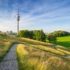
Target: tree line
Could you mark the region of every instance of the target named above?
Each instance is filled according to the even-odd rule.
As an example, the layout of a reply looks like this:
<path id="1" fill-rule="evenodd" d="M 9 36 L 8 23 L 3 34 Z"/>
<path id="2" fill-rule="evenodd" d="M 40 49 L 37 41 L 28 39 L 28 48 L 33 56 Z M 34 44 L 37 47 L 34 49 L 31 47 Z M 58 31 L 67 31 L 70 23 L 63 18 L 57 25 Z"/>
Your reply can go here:
<path id="1" fill-rule="evenodd" d="M 23 30 L 19 31 L 19 36 L 21 37 L 28 38 L 40 41 L 46 42 L 47 38 L 49 41 L 49 42 L 53 41 L 51 42 L 56 42 L 58 36 L 59 37 L 66 36 L 70 35 L 70 33 L 65 31 L 57 31 L 47 34 L 42 31 L 44 30 L 31 30 L 33 31 L 26 30 Z"/>
<path id="2" fill-rule="evenodd" d="M 44 30 L 35 30 L 31 31 L 27 30 L 21 30 L 19 33 L 20 38 L 21 37 L 28 38 L 36 40 L 43 41 L 45 42 L 46 40 L 46 34 L 42 31 Z"/>

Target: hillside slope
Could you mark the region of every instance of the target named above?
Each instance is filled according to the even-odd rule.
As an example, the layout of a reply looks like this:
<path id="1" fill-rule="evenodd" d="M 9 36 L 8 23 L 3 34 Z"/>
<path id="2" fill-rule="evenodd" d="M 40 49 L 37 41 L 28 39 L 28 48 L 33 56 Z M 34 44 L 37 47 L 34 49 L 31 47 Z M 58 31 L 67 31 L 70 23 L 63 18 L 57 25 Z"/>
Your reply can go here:
<path id="1" fill-rule="evenodd" d="M 57 44 L 64 46 L 67 48 L 70 48 L 70 36 L 66 36 L 62 37 L 58 37 L 57 40 Z"/>
<path id="2" fill-rule="evenodd" d="M 61 48 L 57 49 L 56 49 L 52 47 L 40 45 L 36 45 L 30 44 L 26 43 L 28 44 L 25 43 L 23 44 L 19 44 L 17 47 L 17 53 L 19 66 L 19 70 L 70 70 L 70 58 L 68 57 L 67 59 L 67 55 L 69 55 L 70 57 L 70 51 L 68 51 L 64 49 L 59 49 Z"/>
<path id="3" fill-rule="evenodd" d="M 18 41 L 21 43 L 29 44 L 34 46 L 37 45 L 39 49 L 39 45 L 40 46 L 53 49 L 55 50 L 60 49 L 70 52 L 70 50 L 66 48 L 65 47 L 58 44 L 59 45 L 50 43 L 47 42 L 47 43 L 35 40 L 26 38 L 18 38 Z M 43 49 L 44 49 L 44 48 L 43 47 Z"/>

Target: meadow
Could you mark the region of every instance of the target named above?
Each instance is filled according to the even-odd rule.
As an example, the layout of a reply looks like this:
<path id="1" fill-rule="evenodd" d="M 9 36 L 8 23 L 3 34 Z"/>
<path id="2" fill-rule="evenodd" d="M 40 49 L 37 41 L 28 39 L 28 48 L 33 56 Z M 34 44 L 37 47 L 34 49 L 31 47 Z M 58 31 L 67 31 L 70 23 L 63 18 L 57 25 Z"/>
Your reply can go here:
<path id="1" fill-rule="evenodd" d="M 10 36 L 2 35 L 1 33 L 0 38 L 0 63 L 2 61 L 5 56 L 9 51 L 11 47 L 14 43 L 14 40 L 9 37 Z"/>
<path id="2" fill-rule="evenodd" d="M 4 36 L 0 36 L 0 61 L 2 61 L 5 56 L 9 51 L 13 44 L 17 43 L 17 47 L 16 51 L 18 64 L 19 70 L 70 70 L 70 57 L 69 59 L 70 55 L 70 50 L 64 47 L 64 46 L 68 47 L 69 47 L 69 44 L 68 44 L 64 42 L 70 42 L 70 36 L 62 37 L 58 37 L 57 40 L 57 44 L 55 44 L 47 42 L 46 43 L 44 42 L 39 41 L 26 38 L 14 37 Z M 59 43 L 62 42 L 64 43 L 64 45 Z M 67 46 L 65 45 L 67 44 Z"/>
<path id="3" fill-rule="evenodd" d="M 50 52 L 47 52 L 47 50 L 44 51 L 41 47 L 41 50 L 39 46 L 38 48 L 38 44 L 37 47 L 34 47 L 30 45 L 28 46 L 27 44 L 27 46 L 23 44 L 19 44 L 17 47 L 16 53 L 17 51 L 17 57 L 19 66 L 19 70 L 70 70 L 70 60 L 66 59 L 65 59 L 62 57 L 57 56 L 54 54 Z M 59 54 L 66 54 L 62 52 L 62 53 Z M 53 50 L 47 49 L 51 51 Z M 55 52 L 57 53 L 56 50 Z M 69 53 L 70 55 L 70 52 Z"/>
<path id="4" fill-rule="evenodd" d="M 57 44 L 61 45 L 67 48 L 70 48 L 70 36 L 66 36 L 62 37 L 58 37 L 57 40 Z"/>
<path id="5" fill-rule="evenodd" d="M 20 40 L 22 43 L 23 44 L 19 44 L 17 47 L 17 51 L 16 49 L 17 55 L 17 57 L 19 66 L 19 70 L 70 70 L 70 57 L 69 59 L 70 54 L 70 50 L 66 48 L 68 46 L 64 47 L 66 45 L 56 44 L 52 44 L 47 42 L 47 43 L 42 42 L 30 39 L 24 38 L 20 38 Z M 60 41 L 65 42 L 65 41 L 69 42 L 70 39 L 68 37 L 70 36 L 66 36 L 66 37 L 61 37 L 57 38 L 57 43 Z M 66 40 L 64 39 L 66 38 Z"/>

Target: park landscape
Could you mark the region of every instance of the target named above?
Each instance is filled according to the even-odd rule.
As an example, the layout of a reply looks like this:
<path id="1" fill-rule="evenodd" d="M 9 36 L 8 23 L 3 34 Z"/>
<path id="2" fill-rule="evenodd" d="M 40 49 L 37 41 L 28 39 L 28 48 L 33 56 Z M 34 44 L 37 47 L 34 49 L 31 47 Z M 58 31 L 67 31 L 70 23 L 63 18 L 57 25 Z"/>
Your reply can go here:
<path id="1" fill-rule="evenodd" d="M 70 1 L 68 0 L 49 0 L 0 0 L 0 70 L 70 70 L 70 26 Z"/>
<path id="2" fill-rule="evenodd" d="M 39 32 L 40 30 L 37 31 L 39 35 L 37 35 L 35 34 L 37 38 L 36 39 L 38 40 L 30 39 L 32 38 L 27 38 L 24 36 L 30 37 L 32 37 L 27 34 L 26 36 L 27 31 L 25 30 L 21 31 L 20 30 L 19 36 L 16 36 L 14 37 L 10 35 L 6 35 L 5 33 L 2 34 L 1 32 L 0 37 L 0 62 L 1 64 L 4 60 L 4 59 L 8 53 L 9 53 L 11 48 L 15 45 L 16 45 L 16 51 L 15 49 L 16 55 L 17 59 L 16 57 L 18 68 L 18 70 L 67 70 L 65 69 L 70 70 L 70 49 L 69 44 L 70 46 L 69 42 L 70 44 L 69 40 L 70 41 L 69 37 L 70 39 L 70 35 L 58 37 L 55 38 L 57 38 L 56 41 L 56 43 L 54 38 L 51 34 L 52 38 L 51 36 L 51 40 L 50 42 L 48 38 L 50 34 L 46 35 L 47 36 L 46 39 L 47 39 L 44 43 L 41 39 L 42 37 L 40 35 L 42 34 Z M 12 56 L 11 57 L 13 60 L 12 54 L 8 57 Z M 22 34 L 24 37 L 21 37 Z M 11 70 L 11 66 L 9 69 L 10 70 Z M 12 66 L 15 68 L 17 67 Z M 9 59 L 10 61 L 12 60 L 10 59 Z M 8 68 L 8 67 L 6 68 L 7 70 Z M 0 69 L 0 70 L 4 70 L 2 69 Z M 58 30 L 57 32 L 59 32 Z M 43 34 L 41 35 L 43 36 Z M 10 63 L 12 63 L 11 61 Z M 39 41 L 40 40 L 42 41 Z"/>

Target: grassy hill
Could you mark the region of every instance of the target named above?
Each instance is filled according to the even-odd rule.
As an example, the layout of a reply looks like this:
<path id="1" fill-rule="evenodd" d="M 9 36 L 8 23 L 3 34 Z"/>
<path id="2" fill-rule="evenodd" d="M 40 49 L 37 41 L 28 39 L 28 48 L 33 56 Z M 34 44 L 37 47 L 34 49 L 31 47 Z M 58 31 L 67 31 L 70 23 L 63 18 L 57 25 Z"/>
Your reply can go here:
<path id="1" fill-rule="evenodd" d="M 15 41 L 13 39 L 6 35 L 1 33 L 0 36 L 0 62 L 1 62 L 6 54 L 7 54 L 11 47 L 14 43 Z"/>
<path id="2" fill-rule="evenodd" d="M 5 56 L 7 52 L 10 48 L 10 46 L 12 42 L 12 40 L 15 40 L 13 41 L 21 44 L 18 44 L 16 51 L 17 55 L 17 58 L 19 66 L 19 70 L 70 70 L 70 50 L 65 48 L 66 47 L 63 47 L 59 45 L 61 43 L 58 42 L 66 42 L 64 41 L 69 42 L 70 38 L 70 36 L 65 37 L 61 37 L 57 39 L 59 40 L 56 42 L 60 43 L 57 45 L 53 44 L 47 42 L 47 43 L 34 40 L 25 38 L 17 38 L 13 37 L 15 38 L 12 37 L 8 38 L 10 37 L 5 38 L 7 37 L 2 37 L 1 35 L 0 42 L 0 62 L 4 56 Z"/>
<path id="3" fill-rule="evenodd" d="M 58 37 L 57 40 L 57 44 L 64 46 L 68 48 L 70 48 L 70 36 L 66 36 L 62 37 Z"/>
<path id="4" fill-rule="evenodd" d="M 59 49 L 55 49 L 51 47 L 49 49 L 49 46 L 36 45 L 26 44 L 20 44 L 17 46 L 17 50 L 16 50 L 18 58 L 19 70 L 70 70 L 70 66 L 68 65 L 70 65 L 70 61 L 69 58 L 63 58 L 67 55 L 70 55 L 70 52 L 69 51 L 58 48 Z"/>
<path id="5" fill-rule="evenodd" d="M 18 40 L 20 41 L 18 42 L 26 45 L 29 45 L 36 48 L 41 50 L 46 51 L 59 55 L 64 55 L 62 54 L 63 52 L 65 56 L 67 54 L 69 54 L 70 56 L 70 54 L 69 49 L 66 48 L 62 46 L 49 43 L 41 42 L 39 41 L 26 38 L 19 38 Z M 68 51 L 69 53 L 67 53 Z"/>
<path id="6" fill-rule="evenodd" d="M 34 40 L 25 38 L 20 38 L 19 41 L 23 44 L 19 44 L 17 47 L 17 50 L 16 50 L 18 58 L 19 70 L 70 70 L 70 50 L 65 48 L 66 47 L 63 47 L 59 45 L 55 45 L 50 43 L 46 43 Z"/>

